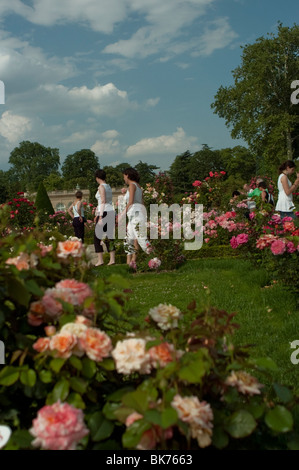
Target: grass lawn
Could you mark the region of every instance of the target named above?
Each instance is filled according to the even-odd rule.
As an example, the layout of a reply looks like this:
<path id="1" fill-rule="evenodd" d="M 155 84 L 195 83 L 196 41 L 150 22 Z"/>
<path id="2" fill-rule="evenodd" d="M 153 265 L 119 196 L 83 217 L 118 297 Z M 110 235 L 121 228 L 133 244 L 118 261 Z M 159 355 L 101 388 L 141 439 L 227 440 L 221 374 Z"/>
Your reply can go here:
<path id="1" fill-rule="evenodd" d="M 250 263 L 242 259 L 226 259 L 212 259 L 190 260 L 179 269 L 172 272 L 137 274 L 129 274 L 126 266 L 103 267 L 98 274 L 104 276 L 118 272 L 129 279 L 133 293 L 131 297 L 130 303 L 140 314 L 140 322 L 141 326 L 150 308 L 162 303 L 170 303 L 184 311 L 189 303 L 194 299 L 200 307 L 204 308 L 208 303 L 212 306 L 225 310 L 230 313 L 236 312 L 235 320 L 240 326 L 234 336 L 234 344 L 254 344 L 252 351 L 254 356 L 267 356 L 272 358 L 280 369 L 273 373 L 273 379 L 285 384 L 293 386 L 299 395 L 299 365 L 293 365 L 290 360 L 291 353 L 290 342 L 299 338 L 299 313 L 295 294 L 288 291 L 282 285 L 270 283 L 270 273 L 264 270 L 254 269 Z"/>

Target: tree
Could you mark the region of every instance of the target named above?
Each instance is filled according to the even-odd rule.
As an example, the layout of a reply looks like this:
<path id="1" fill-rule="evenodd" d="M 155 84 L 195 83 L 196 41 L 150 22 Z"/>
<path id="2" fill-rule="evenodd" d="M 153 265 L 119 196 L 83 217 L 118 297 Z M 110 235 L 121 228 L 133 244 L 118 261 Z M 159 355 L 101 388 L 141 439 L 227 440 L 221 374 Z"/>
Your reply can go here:
<path id="1" fill-rule="evenodd" d="M 189 150 L 181 154 L 176 156 L 175 159 L 171 165 L 169 171 L 169 175 L 172 181 L 176 193 L 181 193 L 190 190 L 190 186 L 192 182 L 190 175 L 190 164 L 192 156 Z"/>
<path id="2" fill-rule="evenodd" d="M 245 183 L 250 181 L 254 176 L 258 174 L 259 170 L 259 163 L 258 159 L 251 151 L 246 148 L 242 146 L 234 146 L 236 147 L 221 149 L 220 152 L 221 160 L 228 177 L 232 176 L 235 179 L 241 180 Z"/>
<path id="3" fill-rule="evenodd" d="M 254 44 L 244 46 L 241 65 L 233 71 L 234 85 L 229 87 L 220 87 L 211 106 L 218 115 L 226 120 L 226 125 L 232 128 L 231 132 L 232 138 L 243 138 L 248 144 L 251 150 L 265 159 L 269 168 L 277 167 L 282 160 L 293 159 L 299 148 L 299 106 L 292 103 L 290 98 L 292 93 L 291 83 L 298 78 L 299 62 L 299 26 L 295 24 L 292 28 L 284 27 L 279 22 L 277 36 L 271 33 L 266 38 L 262 37 L 258 38 Z"/>
<path id="4" fill-rule="evenodd" d="M 134 169 L 135 168 L 139 174 L 140 178 L 140 185 L 142 186 L 146 184 L 146 183 L 150 183 L 153 182 L 156 176 L 155 170 L 159 169 L 160 168 L 155 165 L 150 165 L 144 162 L 139 161 L 139 163 L 135 165 Z"/>
<path id="5" fill-rule="evenodd" d="M 203 180 L 204 178 L 209 176 L 209 172 L 220 171 L 225 170 L 223 163 L 221 159 L 221 155 L 219 150 L 214 150 L 207 145 L 203 143 L 202 149 L 198 151 L 193 154 L 190 160 L 189 166 L 190 182 L 191 183 L 195 180 Z"/>
<path id="6" fill-rule="evenodd" d="M 10 154 L 9 162 L 12 166 L 11 170 L 16 175 L 18 180 L 23 187 L 23 190 L 36 191 L 41 181 L 53 172 L 58 170 L 60 161 L 59 150 L 56 148 L 45 147 L 37 142 L 23 141 Z"/>

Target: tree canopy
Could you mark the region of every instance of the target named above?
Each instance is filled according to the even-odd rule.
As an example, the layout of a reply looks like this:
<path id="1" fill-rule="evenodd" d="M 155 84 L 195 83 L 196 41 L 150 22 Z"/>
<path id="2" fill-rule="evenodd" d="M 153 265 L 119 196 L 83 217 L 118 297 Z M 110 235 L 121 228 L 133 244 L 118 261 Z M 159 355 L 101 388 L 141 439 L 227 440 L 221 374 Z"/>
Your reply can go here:
<path id="1" fill-rule="evenodd" d="M 53 171 L 57 171 L 60 163 L 59 150 L 56 148 L 45 147 L 37 142 L 23 141 L 10 153 L 9 162 L 12 166 L 11 169 L 22 186 L 22 190 L 36 191 L 41 181 L 46 177 L 50 175 Z"/>
<path id="2" fill-rule="evenodd" d="M 255 43 L 244 46 L 240 65 L 233 71 L 234 85 L 226 87 L 220 87 L 211 106 L 219 116 L 225 119 L 227 126 L 231 128 L 231 134 L 233 138 L 243 138 L 257 155 L 262 155 L 268 167 L 278 166 L 281 161 L 295 158 L 299 148 L 299 106 L 291 103 L 291 83 L 298 78 L 299 62 L 299 26 L 295 24 L 292 28 L 285 27 L 279 22 L 276 35 L 272 33 L 257 39 Z"/>

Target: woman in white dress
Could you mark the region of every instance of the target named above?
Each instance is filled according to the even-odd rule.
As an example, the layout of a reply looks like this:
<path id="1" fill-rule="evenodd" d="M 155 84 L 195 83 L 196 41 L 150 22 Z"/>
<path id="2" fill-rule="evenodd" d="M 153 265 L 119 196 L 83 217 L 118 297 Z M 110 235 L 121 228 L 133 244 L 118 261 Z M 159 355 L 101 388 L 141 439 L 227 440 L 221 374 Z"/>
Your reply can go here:
<path id="1" fill-rule="evenodd" d="M 127 168 L 123 173 L 124 181 L 129 187 L 125 196 L 126 205 L 123 212 L 121 214 L 123 217 L 126 213 L 128 217 L 127 234 L 124 244 L 124 248 L 127 255 L 127 263 L 136 262 L 138 244 L 144 252 L 149 253 L 151 249 L 151 245 L 147 238 L 147 220 L 146 209 L 144 205 L 142 188 L 140 187 L 139 182 L 140 178 L 138 172 L 133 168 Z"/>
<path id="2" fill-rule="evenodd" d="M 115 250 L 113 240 L 114 240 L 115 220 L 115 213 L 112 201 L 112 191 L 110 185 L 106 183 L 106 172 L 103 170 L 97 170 L 95 174 L 96 181 L 99 185 L 97 192 L 95 196 L 98 202 L 95 218 L 95 226 L 94 243 L 95 251 L 98 255 L 98 259 L 95 266 L 99 266 L 104 264 L 103 258 L 104 246 L 110 254 L 110 260 L 108 264 L 109 265 L 115 264 Z"/>
<path id="3" fill-rule="evenodd" d="M 278 191 L 279 189 L 278 200 L 275 209 L 277 211 L 279 211 L 281 218 L 288 217 L 296 218 L 293 211 L 295 207 L 293 203 L 293 198 L 292 193 L 298 188 L 299 184 L 299 173 L 297 173 L 297 177 L 294 183 L 292 184 L 288 177 L 294 173 L 295 169 L 295 162 L 291 160 L 286 160 L 279 168 L 280 174 L 278 180 Z"/>

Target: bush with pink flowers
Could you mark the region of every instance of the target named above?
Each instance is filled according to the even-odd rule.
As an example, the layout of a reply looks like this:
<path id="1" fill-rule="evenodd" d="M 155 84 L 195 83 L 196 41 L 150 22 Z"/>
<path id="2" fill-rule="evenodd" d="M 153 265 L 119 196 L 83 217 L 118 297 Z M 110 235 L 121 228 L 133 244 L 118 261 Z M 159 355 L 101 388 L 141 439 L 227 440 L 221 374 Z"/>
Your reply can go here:
<path id="1" fill-rule="evenodd" d="M 209 306 L 200 310 L 193 300 L 183 311 L 173 305 L 162 303 L 150 309 L 144 323 L 134 320 L 135 316 L 128 308 L 129 282 L 120 276 L 92 279 L 90 261 L 83 246 L 78 240 L 52 241 L 51 246 L 46 244 L 42 234 L 36 231 L 27 237 L 12 233 L 0 241 L 0 277 L 2 287 L 0 293 L 0 333 L 5 345 L 5 364 L 0 371 L 0 424 L 11 429 L 12 433 L 4 448 L 8 450 L 25 449 L 70 450 L 131 449 L 184 450 L 208 448 L 221 449 L 267 449 L 269 445 L 278 449 L 292 448 L 299 435 L 298 423 L 294 419 L 293 411 L 299 400 L 284 386 L 275 383 L 269 389 L 261 384 L 264 371 L 268 382 L 275 365 L 269 358 L 253 358 L 249 346 L 233 345 L 233 334 L 238 326 L 234 321 L 234 314 Z M 245 238 L 240 236 L 241 246 Z"/>

